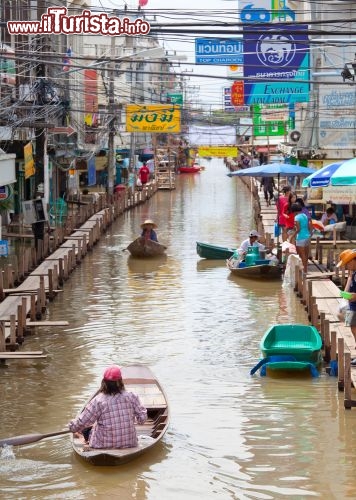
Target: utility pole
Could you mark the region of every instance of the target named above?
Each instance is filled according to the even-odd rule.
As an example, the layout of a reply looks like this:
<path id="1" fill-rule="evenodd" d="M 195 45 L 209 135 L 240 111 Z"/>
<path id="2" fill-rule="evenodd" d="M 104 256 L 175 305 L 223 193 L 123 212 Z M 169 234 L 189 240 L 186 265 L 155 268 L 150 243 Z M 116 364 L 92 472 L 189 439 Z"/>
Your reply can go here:
<path id="1" fill-rule="evenodd" d="M 113 116 L 110 120 L 109 126 L 108 145 L 108 176 L 107 191 L 110 196 L 113 195 L 114 189 L 114 179 L 116 172 L 115 143 L 114 145 L 115 127 L 116 122 L 115 109 L 114 87 L 115 67 L 115 52 L 116 40 L 115 36 L 111 36 L 111 43 L 109 71 L 110 71 L 109 78 L 109 96 L 108 100 L 109 106 L 109 113 L 113 113 Z"/>

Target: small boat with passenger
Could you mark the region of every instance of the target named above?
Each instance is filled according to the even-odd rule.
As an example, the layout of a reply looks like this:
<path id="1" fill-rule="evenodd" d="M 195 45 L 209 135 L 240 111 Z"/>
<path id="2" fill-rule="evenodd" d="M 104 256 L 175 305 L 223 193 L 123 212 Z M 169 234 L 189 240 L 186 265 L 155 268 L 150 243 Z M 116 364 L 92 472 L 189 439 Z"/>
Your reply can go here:
<path id="1" fill-rule="evenodd" d="M 141 425 L 137 424 L 135 426 L 138 438 L 138 446 L 133 448 L 109 449 L 98 449 L 90 448 L 85 442 L 82 434 L 76 433 L 71 435 L 71 441 L 72 447 L 77 456 L 89 463 L 93 465 L 102 466 L 115 466 L 127 463 L 145 453 L 157 445 L 164 435 L 168 427 L 169 421 L 169 411 L 167 398 L 163 389 L 155 376 L 149 367 L 142 365 L 132 365 L 121 369 L 126 390 L 137 394 L 141 402 L 147 409 L 147 419 L 145 423 Z"/>
<path id="2" fill-rule="evenodd" d="M 162 255 L 166 252 L 167 247 L 159 243 L 141 236 L 137 238 L 132 242 L 128 245 L 127 249 L 133 257 L 142 258 L 148 258 Z"/>

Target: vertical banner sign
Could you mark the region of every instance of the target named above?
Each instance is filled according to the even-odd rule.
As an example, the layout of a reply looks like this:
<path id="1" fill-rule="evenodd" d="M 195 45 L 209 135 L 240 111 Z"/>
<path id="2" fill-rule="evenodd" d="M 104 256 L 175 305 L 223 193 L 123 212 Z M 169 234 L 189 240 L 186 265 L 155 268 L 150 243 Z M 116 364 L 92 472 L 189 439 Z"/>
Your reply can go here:
<path id="1" fill-rule="evenodd" d="M 88 185 L 88 186 L 92 186 L 96 184 L 96 168 L 95 157 L 91 157 L 87 162 Z M 107 167 L 110 168 L 110 167 L 111 166 Z"/>
<path id="2" fill-rule="evenodd" d="M 244 57 L 244 83 L 245 104 L 289 104 L 297 102 L 307 102 L 309 98 L 309 57 L 308 26 L 295 24 L 296 14 L 288 5 L 288 0 L 239 0 L 240 12 L 240 20 L 243 25 Z"/>
<path id="3" fill-rule="evenodd" d="M 242 81 L 236 81 L 232 84 L 231 91 L 231 104 L 235 106 L 242 106 L 244 103 L 244 82 Z"/>
<path id="4" fill-rule="evenodd" d="M 269 24 L 269 25 L 254 27 L 244 28 L 244 44 L 245 60 L 244 71 L 245 83 L 244 87 L 246 104 L 285 104 L 297 102 L 307 102 L 309 98 L 309 64 L 308 25 L 289 25 Z"/>
<path id="5" fill-rule="evenodd" d="M 29 143 L 24 146 L 24 163 L 25 179 L 29 178 L 30 177 L 35 174 L 35 166 L 33 156 L 32 143 Z"/>

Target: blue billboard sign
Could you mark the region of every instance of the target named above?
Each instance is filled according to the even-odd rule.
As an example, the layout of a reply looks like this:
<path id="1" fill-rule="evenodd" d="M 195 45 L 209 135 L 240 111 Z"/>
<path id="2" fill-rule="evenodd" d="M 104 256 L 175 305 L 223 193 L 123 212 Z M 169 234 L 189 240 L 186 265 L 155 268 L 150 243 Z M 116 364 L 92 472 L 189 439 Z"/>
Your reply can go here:
<path id="1" fill-rule="evenodd" d="M 260 26 L 246 28 L 243 39 L 245 56 L 244 71 L 245 82 L 244 86 L 245 104 L 283 104 L 299 102 L 307 102 L 309 98 L 309 58 L 308 25 L 284 25 L 274 23 L 264 25 L 262 31 Z"/>
<path id="2" fill-rule="evenodd" d="M 195 64 L 220 65 L 236 65 L 243 64 L 244 60 L 243 51 L 243 43 L 242 39 L 226 39 L 204 38 L 197 38 L 195 41 Z"/>

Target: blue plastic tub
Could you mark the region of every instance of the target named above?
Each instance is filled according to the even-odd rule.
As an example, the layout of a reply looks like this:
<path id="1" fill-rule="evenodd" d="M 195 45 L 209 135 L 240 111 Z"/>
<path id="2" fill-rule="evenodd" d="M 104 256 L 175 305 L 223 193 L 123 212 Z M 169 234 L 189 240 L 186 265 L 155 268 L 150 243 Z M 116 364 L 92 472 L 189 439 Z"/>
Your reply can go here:
<path id="1" fill-rule="evenodd" d="M 246 263 L 244 262 L 240 262 L 238 266 L 240 268 L 245 268 L 246 267 Z"/>

